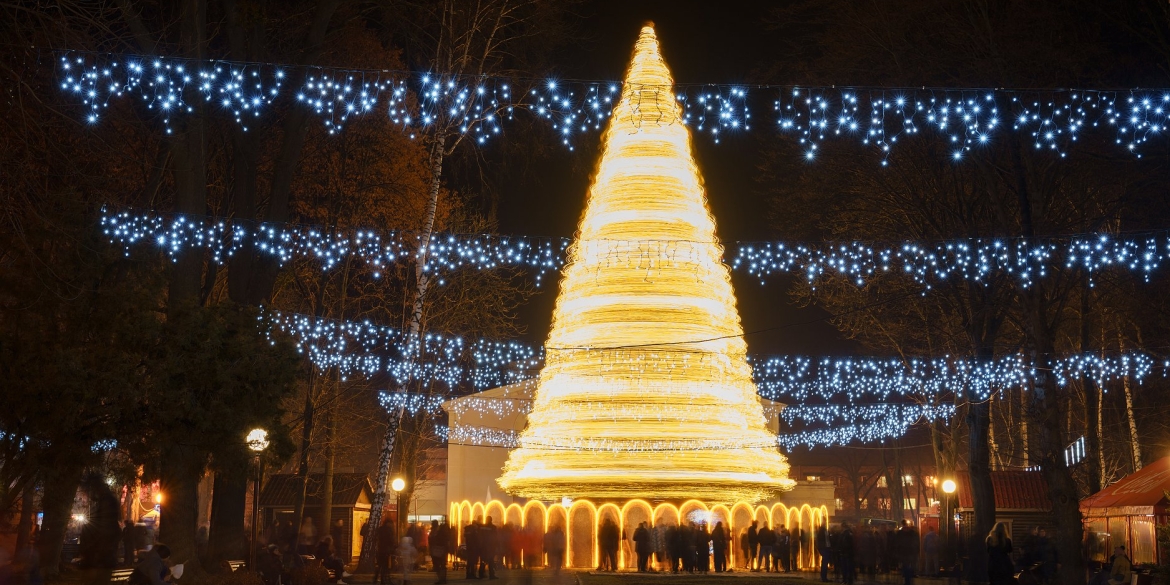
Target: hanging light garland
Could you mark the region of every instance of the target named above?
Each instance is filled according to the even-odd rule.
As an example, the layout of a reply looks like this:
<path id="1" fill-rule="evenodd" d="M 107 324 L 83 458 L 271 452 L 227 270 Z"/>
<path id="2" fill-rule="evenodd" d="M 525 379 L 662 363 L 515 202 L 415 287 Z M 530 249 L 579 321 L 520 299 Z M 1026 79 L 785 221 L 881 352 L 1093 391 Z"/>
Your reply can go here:
<path id="1" fill-rule="evenodd" d="M 845 400 L 849 402 L 907 397 L 931 398 L 970 394 L 976 400 L 983 400 L 1004 389 L 1027 387 L 1035 380 L 1038 369 L 1049 370 L 1061 385 L 1067 385 L 1085 375 L 1099 384 L 1128 377 L 1139 382 L 1152 373 L 1156 363 L 1151 356 L 1141 353 L 1126 353 L 1117 355 L 1074 355 L 1052 360 L 1049 365 L 1030 364 L 1019 354 L 1006 356 L 984 363 L 967 358 L 911 359 L 823 358 L 817 360 L 801 357 L 776 357 L 752 360 L 756 383 L 761 396 L 778 401 L 788 400 L 800 404 L 817 399 L 829 401 Z M 1164 361 L 1161 365 L 1164 371 L 1170 364 Z"/>
<path id="2" fill-rule="evenodd" d="M 402 128 L 411 137 L 441 123 L 483 144 L 502 133 L 503 123 L 513 119 L 516 111 L 527 111 L 547 121 L 571 150 L 575 134 L 600 130 L 610 115 L 623 86 L 616 82 L 492 77 L 435 73 L 419 74 L 402 71 L 310 67 L 301 87 L 293 87 L 289 73 L 298 68 L 286 65 L 220 60 L 199 61 L 167 57 L 145 57 L 74 51 L 57 54 L 60 89 L 82 101 L 88 123 L 97 123 L 115 99 L 136 96 L 148 111 L 156 112 L 168 134 L 172 132 L 175 117 L 193 114 L 197 107 L 207 107 L 234 118 L 244 132 L 283 100 L 313 110 L 331 135 L 341 130 L 351 118 L 378 113 Z M 647 94 L 658 93 L 661 99 L 676 99 L 686 112 L 684 123 L 711 134 L 718 143 L 720 129 L 750 129 L 745 89 L 726 85 L 690 85 L 677 87 L 646 87 L 646 107 L 655 107 L 657 100 Z"/>
<path id="3" fill-rule="evenodd" d="M 1157 368 L 1169 369 L 1170 361 L 1157 362 L 1153 357 L 1140 351 L 1117 354 L 1074 354 L 1055 359 L 1043 366 L 1029 363 L 1022 354 L 1007 355 L 984 363 L 969 358 L 903 359 L 891 358 L 813 358 L 798 356 L 747 357 L 759 396 L 775 402 L 803 404 L 816 400 L 858 402 L 910 397 L 928 398 L 969 394 L 981 400 L 1002 389 L 1028 386 L 1042 367 L 1063 386 L 1086 377 L 1101 385 L 1126 377 L 1141 382 Z M 401 330 L 364 321 L 342 321 L 266 309 L 259 317 L 269 338 L 275 330 L 292 336 L 299 351 L 321 370 L 336 368 L 345 375 L 361 374 L 370 378 L 386 371 L 402 384 L 412 381 L 439 381 L 452 391 L 469 386 L 478 390 L 531 382 L 545 364 L 545 349 L 516 341 L 478 340 L 470 343 L 460 337 L 430 333 L 412 342 Z M 647 358 L 643 350 L 573 348 L 550 350 L 559 353 L 594 354 L 599 362 L 594 376 L 640 379 L 647 384 L 663 383 L 662 392 L 669 390 L 670 377 L 713 357 L 708 351 L 684 348 L 661 348 Z M 494 407 L 512 412 L 531 397 L 524 388 L 516 388 L 516 395 L 487 400 L 504 405 Z M 660 364 L 677 362 L 681 367 L 664 369 Z M 721 383 L 717 375 L 701 383 Z M 684 391 L 671 399 L 688 396 Z"/>
<path id="4" fill-rule="evenodd" d="M 830 138 L 850 138 L 875 148 L 882 157 L 882 166 L 888 165 L 891 149 L 899 141 L 927 130 L 935 132 L 951 146 L 951 159 L 958 161 L 983 148 L 1008 128 L 1030 136 L 1034 149 L 1054 152 L 1063 158 L 1072 144 L 1096 127 L 1106 129 L 1114 135 L 1115 143 L 1141 158 L 1140 147 L 1152 138 L 1165 135 L 1170 128 L 1170 90 L 1134 91 L 1054 90 L 1035 92 L 1004 90 L 906 88 L 851 89 L 847 88 L 798 88 L 782 93 L 774 103 L 779 130 L 797 135 L 806 159 L 815 160 L 821 143 Z"/>
<path id="5" fill-rule="evenodd" d="M 446 387 L 445 394 L 469 387 L 479 390 L 509 384 L 530 378 L 542 360 L 541 352 L 519 342 L 503 342 L 482 339 L 467 343 L 462 337 L 429 333 L 413 339 L 400 329 L 375 325 L 367 321 L 342 321 L 276 311 L 263 311 L 259 317 L 269 339 L 276 330 L 292 337 L 299 352 L 306 356 L 320 370 L 337 369 L 344 380 L 355 374 L 371 377 L 386 373 L 400 386 L 413 382 L 440 383 Z"/>
<path id="6" fill-rule="evenodd" d="M 186 249 L 203 249 L 209 251 L 214 262 L 223 264 L 242 249 L 251 249 L 283 265 L 298 257 L 312 258 L 326 271 L 350 257 L 361 259 L 372 267 L 375 277 L 395 263 L 416 257 L 423 240 L 420 232 L 360 230 L 343 231 L 289 224 L 265 224 L 129 210 L 116 211 L 108 207 L 103 209 L 100 221 L 104 233 L 114 242 L 121 243 L 128 252 L 133 245 L 152 243 L 164 249 L 173 260 Z M 565 239 L 497 236 L 488 234 L 435 234 L 429 239 L 424 271 L 431 274 L 440 274 L 464 267 L 491 269 L 503 267 L 523 267 L 533 271 L 538 284 L 543 275 L 560 267 L 569 242 Z"/>
<path id="7" fill-rule="evenodd" d="M 841 275 L 860 287 L 881 274 L 904 274 L 929 290 L 934 283 L 956 278 L 977 282 L 987 282 L 994 274 L 1005 273 L 1014 277 L 1025 287 L 1046 276 L 1054 266 L 1083 270 L 1090 274 L 1110 268 L 1139 273 L 1146 280 L 1170 258 L 1170 234 L 1160 233 L 1129 236 L 1116 236 L 1105 234 L 1047 239 L 976 239 L 935 242 L 911 242 L 889 245 L 860 242 L 844 244 L 795 244 L 775 242 L 741 243 L 731 265 L 763 281 L 779 273 L 802 273 L 810 284 L 829 274 Z"/>
<path id="8" fill-rule="evenodd" d="M 169 134 L 177 117 L 192 114 L 200 106 L 233 118 L 246 132 L 268 111 L 285 102 L 313 110 L 331 134 L 340 130 L 354 117 L 383 114 L 411 137 L 441 123 L 484 143 L 502 133 L 503 124 L 523 110 L 547 121 L 570 149 L 575 135 L 602 130 L 625 86 L 617 81 L 511 78 L 320 67 L 307 67 L 302 82 L 291 80 L 298 66 L 223 60 L 196 60 L 71 51 L 55 53 L 60 89 L 81 102 L 88 123 L 97 123 L 116 99 L 135 96 L 148 111 L 156 113 Z M 776 129 L 796 136 L 807 160 L 816 160 L 821 143 L 831 139 L 847 139 L 875 149 L 885 166 L 896 143 L 929 130 L 946 142 L 956 163 L 987 146 L 1008 129 L 1028 136 L 1035 150 L 1066 156 L 1071 145 L 1095 129 L 1103 130 L 1120 147 L 1141 158 L 1141 147 L 1154 138 L 1170 133 L 1170 90 L 1037 90 L 938 88 L 854 88 L 757 85 L 749 89 L 771 96 Z M 724 134 L 752 129 L 748 86 L 729 84 L 680 84 L 659 87 L 641 84 L 635 89 L 653 113 L 669 98 L 683 109 L 679 120 L 718 142 Z"/>
<path id="9" fill-rule="evenodd" d="M 1026 287 L 1049 274 L 1054 266 L 1087 271 L 1091 275 L 1109 268 L 1137 273 L 1147 282 L 1170 258 L 1170 233 L 1147 233 L 1128 235 L 1100 234 L 1036 240 L 1012 239 L 981 239 L 885 244 L 858 242 L 846 244 L 830 243 L 741 242 L 729 264 L 735 270 L 745 272 L 763 282 L 780 273 L 800 273 L 811 285 L 829 275 L 841 275 L 860 287 L 882 274 L 904 274 L 929 290 L 937 282 L 955 278 L 985 283 L 998 273 L 1010 274 Z M 340 230 L 311 225 L 258 223 L 106 207 L 99 220 L 105 235 L 126 249 L 146 243 L 163 248 L 173 260 L 186 249 L 206 249 L 215 263 L 224 263 L 241 250 L 251 248 L 283 265 L 298 257 L 312 258 L 326 271 L 352 256 L 370 264 L 376 277 L 395 263 L 416 257 L 422 234 L 408 231 Z M 444 233 L 430 239 L 424 271 L 440 275 L 465 267 L 487 270 L 513 266 L 531 271 L 538 285 L 545 274 L 562 269 L 572 240 L 566 238 Z M 685 265 L 699 271 L 704 263 L 697 261 L 703 242 L 672 240 L 621 241 L 595 240 L 578 242 L 577 246 L 609 263 L 637 268 L 652 276 L 664 268 Z M 708 276 L 696 272 L 696 279 Z"/>

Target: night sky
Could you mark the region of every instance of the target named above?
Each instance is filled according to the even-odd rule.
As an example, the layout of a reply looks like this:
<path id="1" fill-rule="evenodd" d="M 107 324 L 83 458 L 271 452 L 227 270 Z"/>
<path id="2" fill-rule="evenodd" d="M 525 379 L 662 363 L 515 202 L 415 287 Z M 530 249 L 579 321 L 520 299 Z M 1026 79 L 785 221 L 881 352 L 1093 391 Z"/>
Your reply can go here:
<path id="1" fill-rule="evenodd" d="M 580 40 L 559 51 L 556 60 L 561 78 L 621 80 L 642 23 L 653 20 L 666 59 L 678 83 L 749 83 L 757 78 L 752 72 L 766 59 L 776 57 L 769 52 L 770 34 L 763 20 L 774 2 L 724 2 L 717 4 L 695 1 L 593 1 L 576 7 L 574 23 Z M 600 133 L 578 136 L 573 153 L 564 148 L 551 148 L 549 155 L 503 187 L 499 203 L 500 232 L 508 234 L 572 236 L 584 207 L 590 176 L 598 156 Z M 732 252 L 734 241 L 784 238 L 782 225 L 769 225 L 768 204 L 755 181 L 761 141 L 780 139 L 770 133 L 756 131 L 726 137 L 717 145 L 707 136 L 695 136 L 696 154 L 721 239 Z M 794 306 L 788 296 L 789 283 L 780 278 L 765 287 L 740 273 L 732 273 L 749 350 L 757 354 L 841 354 L 851 347 L 826 320 L 825 311 Z M 548 281 L 520 313 L 530 342 L 543 343 L 549 328 L 557 287 Z M 753 111 L 760 124 L 768 122 L 766 105 L 756 104 Z M 525 140 L 514 132 L 511 139 Z M 555 140 L 543 135 L 538 140 Z"/>

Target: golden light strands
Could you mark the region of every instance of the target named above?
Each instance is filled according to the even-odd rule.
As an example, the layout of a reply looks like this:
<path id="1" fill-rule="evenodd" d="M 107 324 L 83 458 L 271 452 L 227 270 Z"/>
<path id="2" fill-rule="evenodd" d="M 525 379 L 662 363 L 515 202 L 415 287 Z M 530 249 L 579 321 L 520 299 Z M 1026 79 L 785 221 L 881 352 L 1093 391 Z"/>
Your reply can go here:
<path id="1" fill-rule="evenodd" d="M 768 428 L 754 384 L 728 272 L 709 211 L 680 106 L 669 90 L 674 81 L 662 58 L 652 26 L 642 28 L 620 100 L 604 136 L 604 148 L 575 243 L 571 246 L 532 412 L 498 483 L 511 494 L 547 500 L 564 497 L 684 499 L 697 498 L 718 502 L 758 501 L 795 485 L 787 478 L 788 466 Z M 694 251 L 681 258 L 668 256 L 664 246 L 646 247 L 639 262 L 610 262 L 616 247 L 628 251 L 630 241 L 689 242 Z M 601 401 L 611 405 L 605 418 L 588 415 Z M 597 448 L 564 448 L 568 445 L 591 445 Z M 646 449 L 647 444 L 661 444 L 664 449 Z M 705 449 L 693 445 L 713 440 Z"/>

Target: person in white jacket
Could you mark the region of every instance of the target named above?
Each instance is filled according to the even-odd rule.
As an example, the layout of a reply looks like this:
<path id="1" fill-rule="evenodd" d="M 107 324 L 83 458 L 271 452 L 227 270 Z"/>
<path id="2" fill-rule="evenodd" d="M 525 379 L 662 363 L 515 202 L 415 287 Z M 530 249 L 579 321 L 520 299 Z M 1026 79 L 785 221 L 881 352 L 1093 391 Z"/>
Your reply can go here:
<path id="1" fill-rule="evenodd" d="M 397 552 L 403 575 L 403 585 L 409 585 L 411 572 L 415 562 L 417 551 L 413 543 L 413 539 L 408 536 L 404 536 L 401 540 Z"/>

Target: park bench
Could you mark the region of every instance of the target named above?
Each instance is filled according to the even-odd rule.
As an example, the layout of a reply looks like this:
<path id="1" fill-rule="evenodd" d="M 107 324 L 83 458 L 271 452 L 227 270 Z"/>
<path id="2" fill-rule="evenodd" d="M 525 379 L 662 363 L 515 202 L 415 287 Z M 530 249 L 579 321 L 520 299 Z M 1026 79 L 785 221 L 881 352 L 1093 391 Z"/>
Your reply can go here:
<path id="1" fill-rule="evenodd" d="M 111 574 L 110 581 L 112 583 L 125 583 L 129 581 L 130 576 L 133 571 L 133 568 L 122 568 L 114 570 Z M 233 572 L 239 571 L 246 565 L 246 561 L 242 560 L 230 560 L 225 562 L 227 562 Z"/>

